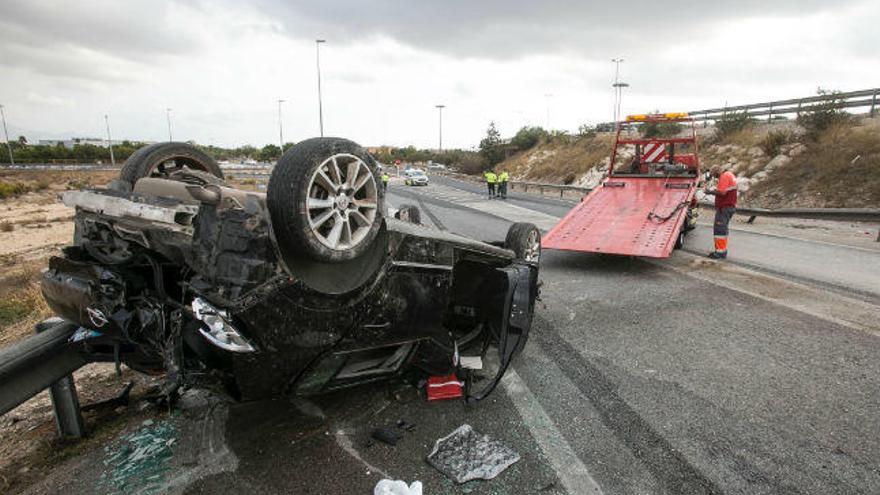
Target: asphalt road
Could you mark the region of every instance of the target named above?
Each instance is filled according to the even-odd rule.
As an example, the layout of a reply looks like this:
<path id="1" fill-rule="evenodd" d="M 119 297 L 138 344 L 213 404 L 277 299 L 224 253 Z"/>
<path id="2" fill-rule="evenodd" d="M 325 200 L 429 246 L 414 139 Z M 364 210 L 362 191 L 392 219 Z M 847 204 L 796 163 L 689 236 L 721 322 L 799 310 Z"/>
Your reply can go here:
<path id="1" fill-rule="evenodd" d="M 469 408 L 458 402 L 427 403 L 411 384 L 399 381 L 370 385 L 313 400 L 283 400 L 207 407 L 207 412 L 173 416 L 180 445 L 199 446 L 196 453 L 173 460 L 168 472 L 172 491 L 191 493 L 369 493 L 381 477 L 424 482 L 424 494 L 604 493 L 609 494 L 767 494 L 792 493 L 839 494 L 880 493 L 880 314 L 880 307 L 871 301 L 877 294 L 877 252 L 794 239 L 734 233 L 730 264 L 710 262 L 684 251 L 663 262 L 566 252 L 544 252 L 541 264 L 542 296 L 527 347 L 492 398 Z M 547 230 L 571 203 L 513 193 L 507 201 L 486 200 L 479 185 L 441 179 L 422 189 L 392 183 L 387 197 L 393 208 L 409 203 L 419 205 L 424 223 L 484 240 L 502 240 L 510 223 L 527 219 Z M 465 423 L 509 445 L 522 459 L 494 480 L 456 485 L 424 462 L 435 441 Z M 101 452 L 79 461 L 77 474 L 48 484 L 53 488 L 87 492 L 106 465 Z M 403 420 L 413 426 L 394 447 L 370 440 L 371 430 Z M 701 229 L 685 245 L 698 253 L 707 242 Z M 852 307 L 863 313 L 855 323 L 835 311 Z M 783 262 L 769 264 L 759 251 L 774 250 Z M 785 252 L 811 263 L 789 262 Z"/>

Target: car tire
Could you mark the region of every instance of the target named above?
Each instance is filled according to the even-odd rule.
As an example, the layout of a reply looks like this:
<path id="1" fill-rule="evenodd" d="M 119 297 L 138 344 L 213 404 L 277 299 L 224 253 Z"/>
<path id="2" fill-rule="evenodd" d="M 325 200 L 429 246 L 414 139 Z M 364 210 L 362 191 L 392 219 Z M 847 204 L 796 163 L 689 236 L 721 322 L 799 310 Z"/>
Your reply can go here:
<path id="1" fill-rule="evenodd" d="M 195 171 L 205 172 L 222 180 L 224 177 L 221 169 L 214 159 L 194 146 L 186 143 L 174 142 L 154 144 L 140 148 L 125 161 L 120 172 L 120 180 L 133 186 L 137 180 L 147 177 L 166 177 L 185 168 Z M 167 163 L 173 163 L 172 167 L 167 167 Z"/>
<path id="2" fill-rule="evenodd" d="M 512 224 L 508 230 L 504 245 L 505 248 L 513 251 L 516 255 L 516 259 L 536 264 L 540 262 L 541 251 L 541 247 L 540 243 L 541 239 L 540 231 L 535 225 L 530 223 L 521 222 Z"/>
<path id="3" fill-rule="evenodd" d="M 676 240 L 674 245 L 674 249 L 681 249 L 683 246 L 684 238 L 686 234 L 686 229 L 685 231 L 684 226 L 679 232 L 676 238 Z"/>
<path id="4" fill-rule="evenodd" d="M 418 207 L 414 205 L 403 204 L 395 214 L 395 218 L 404 221 L 415 224 L 421 225 L 420 211 Z"/>
<path id="5" fill-rule="evenodd" d="M 338 138 L 312 138 L 293 146 L 285 152 L 272 171 L 267 188 L 267 204 L 277 245 L 284 257 L 299 257 L 303 255 L 316 261 L 336 263 L 356 258 L 368 250 L 375 239 L 381 225 L 384 209 L 384 195 L 377 163 L 361 146 L 349 140 Z"/>

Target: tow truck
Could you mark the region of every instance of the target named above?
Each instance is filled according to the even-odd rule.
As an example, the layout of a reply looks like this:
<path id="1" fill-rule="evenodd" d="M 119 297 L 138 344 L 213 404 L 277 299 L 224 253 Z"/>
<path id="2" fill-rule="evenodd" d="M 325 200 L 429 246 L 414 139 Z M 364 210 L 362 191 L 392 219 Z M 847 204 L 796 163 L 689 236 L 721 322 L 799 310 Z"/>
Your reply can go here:
<path id="1" fill-rule="evenodd" d="M 542 238 L 542 249 L 551 249 L 657 258 L 669 257 L 673 249 L 681 247 L 686 233 L 695 227 L 697 214 L 696 190 L 701 176 L 695 122 L 685 113 L 671 113 L 631 115 L 617 125 L 607 173 L 599 185 L 588 194 Z M 684 124 L 685 129 L 673 136 L 663 137 L 643 137 L 636 132 L 639 127 L 654 123 Z"/>

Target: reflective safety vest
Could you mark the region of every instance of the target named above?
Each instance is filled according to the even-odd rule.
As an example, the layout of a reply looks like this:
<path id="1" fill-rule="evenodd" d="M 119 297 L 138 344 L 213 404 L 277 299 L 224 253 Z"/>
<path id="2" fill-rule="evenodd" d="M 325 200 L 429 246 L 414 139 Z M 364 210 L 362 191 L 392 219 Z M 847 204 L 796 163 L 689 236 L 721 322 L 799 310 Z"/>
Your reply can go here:
<path id="1" fill-rule="evenodd" d="M 498 181 L 502 183 L 504 183 L 508 182 L 509 176 L 510 175 L 506 172 L 503 172 L 498 175 Z"/>
<path id="2" fill-rule="evenodd" d="M 382 178 L 382 182 L 387 183 L 389 180 L 389 176 L 387 173 L 383 173 Z"/>
<path id="3" fill-rule="evenodd" d="M 497 177 L 495 173 L 490 171 L 485 173 L 485 175 L 487 183 L 492 184 L 493 184 L 497 181 Z"/>

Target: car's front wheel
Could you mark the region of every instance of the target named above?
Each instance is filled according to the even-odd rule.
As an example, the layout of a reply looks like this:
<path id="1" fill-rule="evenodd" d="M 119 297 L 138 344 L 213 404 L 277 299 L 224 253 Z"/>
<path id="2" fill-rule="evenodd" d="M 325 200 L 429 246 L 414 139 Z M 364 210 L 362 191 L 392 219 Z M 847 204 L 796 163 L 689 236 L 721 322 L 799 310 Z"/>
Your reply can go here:
<path id="1" fill-rule="evenodd" d="M 509 229 L 504 243 L 504 247 L 513 251 L 516 255 L 516 259 L 536 264 L 540 263 L 541 251 L 541 239 L 540 232 L 534 224 L 523 222 L 512 224 Z"/>

